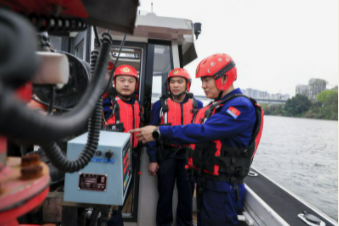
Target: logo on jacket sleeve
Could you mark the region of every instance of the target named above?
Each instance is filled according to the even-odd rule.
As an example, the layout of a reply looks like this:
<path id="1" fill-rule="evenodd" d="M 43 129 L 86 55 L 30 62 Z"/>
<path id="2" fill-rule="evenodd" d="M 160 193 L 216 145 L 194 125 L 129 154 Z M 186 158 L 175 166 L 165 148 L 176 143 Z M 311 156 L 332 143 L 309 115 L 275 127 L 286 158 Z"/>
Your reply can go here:
<path id="1" fill-rule="evenodd" d="M 231 106 L 231 108 L 230 106 L 227 110 L 227 113 L 231 115 L 234 119 L 238 119 L 237 118 L 240 114 L 241 112 L 237 109 Z"/>

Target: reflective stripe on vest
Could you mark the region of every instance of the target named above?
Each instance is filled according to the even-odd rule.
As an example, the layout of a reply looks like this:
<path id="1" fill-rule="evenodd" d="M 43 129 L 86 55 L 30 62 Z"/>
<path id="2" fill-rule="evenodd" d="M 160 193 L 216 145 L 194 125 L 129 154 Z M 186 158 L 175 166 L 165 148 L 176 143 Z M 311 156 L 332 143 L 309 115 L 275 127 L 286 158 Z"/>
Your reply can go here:
<path id="1" fill-rule="evenodd" d="M 117 131 L 122 132 L 127 132 L 132 129 L 141 127 L 140 126 L 140 106 L 138 102 L 139 101 L 135 101 L 133 105 L 125 102 L 118 97 L 115 97 L 116 104 L 115 105 L 113 100 L 112 102 L 112 106 L 113 108 L 111 117 L 107 120 L 105 125 L 110 125 L 111 129 L 115 127 Z M 136 132 L 135 135 L 131 134 L 131 144 L 133 148 L 137 147 L 138 145 L 138 140 L 136 137 Z"/>

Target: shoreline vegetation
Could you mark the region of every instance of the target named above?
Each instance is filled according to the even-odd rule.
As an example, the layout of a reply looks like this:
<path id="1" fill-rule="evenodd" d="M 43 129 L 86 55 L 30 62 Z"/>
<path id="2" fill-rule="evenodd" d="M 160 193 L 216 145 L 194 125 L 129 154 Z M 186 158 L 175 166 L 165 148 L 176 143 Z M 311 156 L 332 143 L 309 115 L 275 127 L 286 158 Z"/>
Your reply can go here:
<path id="1" fill-rule="evenodd" d="M 316 96 L 316 101 L 314 102 L 310 101 L 306 96 L 299 94 L 286 101 L 285 105 L 277 105 L 259 104 L 262 106 L 265 115 L 285 116 L 289 117 L 302 118 L 318 119 L 337 120 L 338 122 L 338 90 L 325 90 Z"/>

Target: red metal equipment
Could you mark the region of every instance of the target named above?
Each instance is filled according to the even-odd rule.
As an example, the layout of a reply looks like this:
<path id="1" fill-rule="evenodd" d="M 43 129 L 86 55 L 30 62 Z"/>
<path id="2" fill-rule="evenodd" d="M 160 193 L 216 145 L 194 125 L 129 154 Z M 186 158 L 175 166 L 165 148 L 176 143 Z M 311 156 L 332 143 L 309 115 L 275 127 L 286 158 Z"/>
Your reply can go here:
<path id="1" fill-rule="evenodd" d="M 0 214 L 0 226 L 4 225 L 9 226 L 14 226 L 18 225 L 17 218 L 39 206 L 48 194 L 49 190 L 49 184 L 50 178 L 48 166 L 44 163 L 39 161 L 39 156 L 35 155 L 29 155 L 22 158 L 16 157 L 6 157 L 7 147 L 7 139 L 4 137 L 0 137 Z M 23 101 L 28 103 L 31 99 L 32 91 L 32 83 L 28 83 L 18 89 L 16 93 L 16 96 Z"/>

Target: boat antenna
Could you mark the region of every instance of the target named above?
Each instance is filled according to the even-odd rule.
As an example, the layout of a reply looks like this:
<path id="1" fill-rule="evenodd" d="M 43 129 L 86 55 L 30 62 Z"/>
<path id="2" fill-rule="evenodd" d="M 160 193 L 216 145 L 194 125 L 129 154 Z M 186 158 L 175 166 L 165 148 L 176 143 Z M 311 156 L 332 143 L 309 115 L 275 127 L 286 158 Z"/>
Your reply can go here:
<path id="1" fill-rule="evenodd" d="M 153 14 L 153 2 L 151 2 L 151 11 Z"/>

